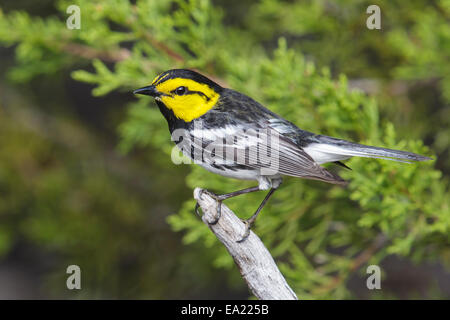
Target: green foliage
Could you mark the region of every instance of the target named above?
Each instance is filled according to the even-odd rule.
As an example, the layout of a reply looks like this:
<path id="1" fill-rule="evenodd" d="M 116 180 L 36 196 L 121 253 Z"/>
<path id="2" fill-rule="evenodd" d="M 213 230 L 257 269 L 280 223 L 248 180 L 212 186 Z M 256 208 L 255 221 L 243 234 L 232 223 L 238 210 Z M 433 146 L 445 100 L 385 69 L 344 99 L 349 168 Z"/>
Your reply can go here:
<path id="1" fill-rule="evenodd" d="M 367 16 L 366 9 L 369 4 L 367 1 L 356 0 L 334 3 L 325 0 L 313 1 L 288 1 L 264 0 L 253 5 L 249 11 L 249 15 L 242 22 L 255 38 L 268 44 L 281 34 L 291 40 L 292 46 L 319 65 L 329 67 L 336 76 L 342 72 L 352 78 L 367 80 L 377 79 L 376 84 L 369 90 L 378 92 L 380 111 L 396 121 L 397 127 L 402 135 L 431 140 L 437 153 L 448 156 L 450 143 L 449 119 L 450 73 L 450 26 L 448 22 L 450 18 L 449 0 L 425 1 L 411 1 L 407 4 L 400 1 L 376 1 L 369 3 L 379 5 L 381 10 L 382 31 L 364 29 Z M 448 169 L 448 161 L 438 164 Z M 397 91 L 407 91 L 400 95 Z"/>
<path id="2" fill-rule="evenodd" d="M 375 98 L 349 87 L 349 79 L 344 75 L 384 78 L 395 80 L 440 78 L 438 89 L 447 100 L 450 95 L 448 76 L 448 1 L 438 1 L 437 8 L 421 9 L 426 3 L 418 1 L 410 5 L 415 11 L 414 15 L 400 13 L 398 1 L 382 3 L 382 12 L 386 14 L 386 32 L 376 33 L 365 28 L 365 1 L 331 4 L 325 1 L 306 2 L 265 0 L 253 3 L 242 20 L 226 23 L 229 11 L 207 0 L 175 1 L 137 1 L 136 6 L 125 0 L 105 1 L 58 1 L 61 12 L 70 4 L 77 3 L 82 9 L 82 30 L 66 30 L 64 19 L 53 17 L 44 19 L 34 18 L 23 12 L 0 13 L 0 43 L 16 46 L 17 63 L 9 75 L 16 81 L 27 81 L 38 74 L 76 67 L 72 75 L 74 79 L 96 85 L 92 95 L 103 96 L 114 90 L 129 91 L 149 83 L 158 72 L 176 67 L 195 68 L 228 86 L 247 94 L 306 130 L 370 144 L 432 155 L 431 151 L 420 142 L 423 136 L 436 134 L 436 128 L 430 125 L 424 130 L 408 135 L 414 124 L 404 125 L 400 135 L 385 115 L 394 114 L 385 108 L 380 108 Z M 404 164 L 380 160 L 355 158 L 347 163 L 354 170 L 339 172 L 351 182 L 347 189 L 319 182 L 288 178 L 263 212 L 254 229 L 278 261 L 289 282 L 301 298 L 347 298 L 346 279 L 369 263 L 380 263 L 389 253 L 421 261 L 434 258 L 449 263 L 450 197 L 447 177 L 433 167 L 434 163 Z M 128 105 L 128 118 L 118 127 L 122 138 L 119 148 L 124 151 L 145 147 L 155 150 L 155 156 L 168 163 L 172 146 L 165 122 L 156 108 L 149 108 L 149 98 L 142 98 Z M 208 229 L 193 215 L 194 201 L 186 200 L 179 213 L 171 215 L 168 220 L 174 231 L 184 231 L 184 243 L 200 245 L 215 267 L 230 269 L 233 265 L 232 260 Z M 218 192 L 229 192 L 253 184 L 216 176 L 193 165 L 185 180 L 188 188 L 203 187 Z M 48 200 L 47 213 L 30 220 L 27 230 L 40 241 L 51 243 L 59 223 L 52 220 L 53 201 Z M 253 194 L 226 202 L 242 219 L 252 214 L 263 195 Z M 97 198 L 102 207 L 96 176 L 87 176 L 82 182 L 86 197 Z M 140 208 L 116 203 L 110 205 L 117 212 L 125 209 L 131 222 L 141 218 Z M 51 173 L 48 182 L 37 189 L 36 201 L 47 201 L 45 194 L 55 195 Z M 396 107 L 403 102 L 383 89 L 376 98 Z M 0 229 L 0 252 L 5 251 L 11 241 L 9 230 Z M 450 142 L 441 137 L 441 152 L 447 151 Z M 92 238 L 95 242 L 102 231 L 92 228 Z M 68 215 L 82 214 L 84 209 L 75 207 Z M 9 170 L 2 169 L 0 183 L 4 182 Z M 20 210 L 16 208 L 3 209 L 0 201 L 0 212 Z M 61 233 L 61 238 L 77 231 L 71 230 Z M 92 67 L 77 69 L 91 61 Z M 26 201 L 9 204 L 26 206 Z M 58 242 L 70 242 L 70 238 L 63 238 Z"/>
<path id="3" fill-rule="evenodd" d="M 348 189 L 295 179 L 287 179 L 270 204 L 266 208 L 255 229 L 276 257 L 283 257 L 285 271 L 301 296 L 307 296 L 307 292 L 315 292 L 333 282 L 337 273 L 339 278 L 348 276 L 355 254 L 362 252 L 381 235 L 389 240 L 372 258 L 376 262 L 387 254 L 413 255 L 418 259 L 423 259 L 446 251 L 445 247 L 448 242 L 449 218 L 449 196 L 446 182 L 440 182 L 441 172 L 432 169 L 432 163 L 407 165 L 379 160 L 353 159 L 349 162 L 352 172 L 341 172 L 351 183 Z M 293 51 L 286 49 L 285 41 L 281 41 L 280 46 L 274 53 L 274 58 L 263 58 L 258 62 L 254 60 L 251 72 L 252 86 L 243 81 L 233 85 L 251 93 L 253 87 L 259 89 L 251 94 L 261 97 L 261 101 L 307 130 L 359 140 L 364 143 L 414 151 L 427 154 L 427 149 L 418 141 L 397 141 L 392 124 L 388 123 L 380 126 L 376 102 L 359 92 L 349 92 L 343 75 L 338 82 L 331 80 L 327 72 L 318 72 Z M 193 201 L 189 201 L 183 211 L 169 220 L 178 229 L 188 230 L 185 240 L 189 242 L 200 241 L 208 245 L 214 243 L 214 237 L 192 214 Z M 223 178 L 219 178 L 199 168 L 194 168 L 187 181 L 190 187 L 202 186 L 215 190 L 235 190 L 242 187 L 242 183 Z M 238 213 L 248 216 L 254 211 L 262 195 L 254 195 L 251 202 L 248 196 L 230 200 L 230 206 Z M 225 259 L 220 250 L 215 264 L 232 267 L 232 258 Z M 345 291 L 339 287 L 322 297 L 347 297 Z"/>

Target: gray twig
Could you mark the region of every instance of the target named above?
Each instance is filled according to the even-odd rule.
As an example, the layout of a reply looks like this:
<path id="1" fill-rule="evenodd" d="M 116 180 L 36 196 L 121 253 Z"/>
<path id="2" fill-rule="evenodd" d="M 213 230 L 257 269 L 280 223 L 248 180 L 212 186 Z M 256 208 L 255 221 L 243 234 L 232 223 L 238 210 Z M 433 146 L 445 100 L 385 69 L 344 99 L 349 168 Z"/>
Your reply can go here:
<path id="1" fill-rule="evenodd" d="M 251 231 L 247 239 L 241 243 L 236 242 L 241 238 L 245 231 L 245 225 L 228 207 L 222 204 L 220 221 L 213 225 L 209 224 L 210 221 L 214 221 L 217 211 L 217 202 L 206 192 L 199 188 L 194 189 L 194 197 L 198 202 L 203 212 L 202 220 L 225 246 L 228 251 L 233 258 L 249 288 L 254 295 L 259 299 L 266 300 L 297 300 L 297 297 L 286 281 L 276 265 L 270 253 L 256 234 Z"/>

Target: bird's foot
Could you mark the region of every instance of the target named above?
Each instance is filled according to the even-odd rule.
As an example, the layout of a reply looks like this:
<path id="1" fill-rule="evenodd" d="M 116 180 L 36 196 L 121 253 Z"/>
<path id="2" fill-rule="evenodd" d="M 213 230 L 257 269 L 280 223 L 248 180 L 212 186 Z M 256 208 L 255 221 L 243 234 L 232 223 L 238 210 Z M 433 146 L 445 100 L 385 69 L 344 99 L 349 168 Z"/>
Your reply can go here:
<path id="1" fill-rule="evenodd" d="M 215 225 L 219 221 L 221 216 L 221 212 L 222 202 L 224 199 L 222 199 L 220 195 L 217 195 L 209 191 L 201 189 L 199 196 L 201 199 L 201 197 L 203 193 L 207 193 L 209 195 L 214 199 L 215 199 L 217 204 L 216 215 L 213 220 L 213 221 L 207 223 L 210 225 Z M 199 211 L 200 205 L 199 207 L 198 200 L 195 207 L 195 212 L 197 216 L 201 218 Z"/>
<path id="2" fill-rule="evenodd" d="M 250 234 L 251 228 L 253 225 L 256 219 L 256 216 L 252 216 L 252 217 L 246 220 L 242 219 L 241 220 L 245 225 L 245 230 L 243 235 L 240 239 L 236 241 L 237 243 L 241 243 L 245 241 L 247 239 Z"/>
<path id="3" fill-rule="evenodd" d="M 199 211 L 200 207 L 199 203 L 198 202 L 197 200 L 195 207 L 194 212 L 195 210 L 195 213 L 198 217 L 199 218 L 201 219 L 201 215 Z"/>

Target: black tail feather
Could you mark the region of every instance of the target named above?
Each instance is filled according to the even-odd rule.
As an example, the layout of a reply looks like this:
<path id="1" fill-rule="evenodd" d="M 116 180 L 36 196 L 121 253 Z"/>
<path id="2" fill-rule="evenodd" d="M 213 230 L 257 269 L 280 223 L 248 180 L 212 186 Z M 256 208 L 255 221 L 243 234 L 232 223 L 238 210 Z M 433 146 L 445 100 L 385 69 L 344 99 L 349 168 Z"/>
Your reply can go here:
<path id="1" fill-rule="evenodd" d="M 334 163 L 349 170 L 353 170 L 352 169 L 342 162 L 340 161 L 335 161 Z"/>

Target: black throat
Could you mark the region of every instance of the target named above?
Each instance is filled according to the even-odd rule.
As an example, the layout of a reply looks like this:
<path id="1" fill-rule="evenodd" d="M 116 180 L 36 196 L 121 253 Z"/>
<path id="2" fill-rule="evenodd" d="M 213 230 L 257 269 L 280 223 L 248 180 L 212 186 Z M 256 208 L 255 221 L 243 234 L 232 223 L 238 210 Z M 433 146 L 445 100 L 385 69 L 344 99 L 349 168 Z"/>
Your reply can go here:
<path id="1" fill-rule="evenodd" d="M 182 120 L 177 118 L 174 114 L 172 110 L 168 109 L 163 103 L 157 100 L 156 101 L 156 102 L 159 108 L 161 113 L 162 113 L 168 124 L 169 130 L 171 134 L 176 129 L 187 129 L 189 126 L 189 124 Z"/>

